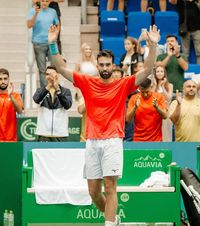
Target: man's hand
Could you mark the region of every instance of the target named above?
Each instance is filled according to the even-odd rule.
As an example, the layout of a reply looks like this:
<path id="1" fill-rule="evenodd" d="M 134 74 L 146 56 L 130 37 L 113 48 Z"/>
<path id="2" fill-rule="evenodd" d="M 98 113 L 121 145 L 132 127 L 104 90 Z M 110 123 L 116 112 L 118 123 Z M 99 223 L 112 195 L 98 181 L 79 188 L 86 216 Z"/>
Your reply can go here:
<path id="1" fill-rule="evenodd" d="M 157 31 L 157 26 L 156 25 L 150 26 L 149 32 L 148 30 L 147 32 L 147 35 L 146 40 L 148 43 L 148 45 L 155 44 L 157 44 L 159 42 L 160 38 L 160 32 L 159 28 Z"/>
<path id="2" fill-rule="evenodd" d="M 57 73 L 54 73 L 53 76 L 53 86 L 55 89 L 56 90 L 60 89 L 59 88 L 58 77 Z"/>
<path id="3" fill-rule="evenodd" d="M 182 101 L 182 96 L 181 92 L 178 91 L 180 90 L 176 90 L 176 99 L 178 104 L 180 105 Z"/>
<path id="4" fill-rule="evenodd" d="M 135 108 L 139 108 L 138 107 L 140 104 L 140 100 L 141 96 L 138 95 L 136 98 L 135 104 Z"/>
<path id="5" fill-rule="evenodd" d="M 9 83 L 7 90 L 8 91 L 8 95 L 11 96 L 14 90 L 13 84 L 11 83 Z"/>
<path id="6" fill-rule="evenodd" d="M 158 107 L 158 103 L 156 98 L 154 96 L 153 98 L 153 102 L 152 103 L 154 108 L 157 109 Z"/>
<path id="7" fill-rule="evenodd" d="M 57 40 L 57 36 L 58 38 L 59 31 L 55 25 L 51 25 L 48 32 L 48 42 L 50 43 L 58 41 Z"/>

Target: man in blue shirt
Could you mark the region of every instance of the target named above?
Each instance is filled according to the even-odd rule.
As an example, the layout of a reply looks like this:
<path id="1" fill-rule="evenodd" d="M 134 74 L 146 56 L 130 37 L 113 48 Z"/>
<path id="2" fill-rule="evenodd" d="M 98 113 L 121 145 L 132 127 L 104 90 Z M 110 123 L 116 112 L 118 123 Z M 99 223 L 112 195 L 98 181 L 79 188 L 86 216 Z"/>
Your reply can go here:
<path id="1" fill-rule="evenodd" d="M 38 1 L 30 10 L 27 17 L 27 24 L 28 28 L 32 28 L 32 40 L 36 61 L 39 72 L 40 78 L 40 86 L 42 87 L 46 85 L 45 73 L 46 67 L 46 57 L 48 56 L 51 61 L 51 59 L 49 54 L 48 39 L 48 30 L 51 24 L 52 24 L 56 25 L 58 30 L 60 29 L 59 21 L 55 10 L 51 8 L 49 8 L 49 0 L 38 0 Z"/>

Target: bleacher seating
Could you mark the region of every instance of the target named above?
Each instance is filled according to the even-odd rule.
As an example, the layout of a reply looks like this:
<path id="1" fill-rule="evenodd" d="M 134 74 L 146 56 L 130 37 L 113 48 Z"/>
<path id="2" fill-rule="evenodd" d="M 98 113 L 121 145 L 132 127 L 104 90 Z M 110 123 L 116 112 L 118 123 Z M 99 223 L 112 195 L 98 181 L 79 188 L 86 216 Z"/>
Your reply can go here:
<path id="1" fill-rule="evenodd" d="M 103 11 L 101 14 L 101 18 L 100 23 L 101 27 L 100 32 L 100 39 L 103 39 L 109 37 L 125 37 L 125 22 L 124 13 L 120 11 L 114 10 L 112 11 Z"/>
<path id="2" fill-rule="evenodd" d="M 152 18 L 150 13 L 148 12 L 131 12 L 128 14 L 127 31 L 127 36 L 131 36 L 135 38 L 139 38 L 140 34 L 141 34 L 141 30 L 142 28 L 146 28 L 149 29 L 149 27 L 152 23 Z"/>
<path id="3" fill-rule="evenodd" d="M 189 72 L 197 74 L 200 74 L 200 64 L 190 64 L 187 66 L 189 66 L 187 71 L 184 72 Z"/>
<path id="4" fill-rule="evenodd" d="M 120 58 L 125 51 L 124 44 L 124 38 L 120 37 L 115 37 L 111 38 L 104 38 L 104 40 L 102 42 L 102 49 L 108 49 L 112 51 L 114 55 L 115 58 L 114 63 L 117 65 L 119 65 L 120 62 Z"/>
<path id="5" fill-rule="evenodd" d="M 174 35 L 178 36 L 179 18 L 177 12 L 171 11 L 162 12 L 160 11 L 156 11 L 154 19 L 155 19 L 155 23 L 157 26 L 159 30 L 160 28 L 160 33 L 161 37 L 160 44 L 164 44 L 166 40 L 165 41 L 166 35 L 170 34 L 174 34 Z"/>

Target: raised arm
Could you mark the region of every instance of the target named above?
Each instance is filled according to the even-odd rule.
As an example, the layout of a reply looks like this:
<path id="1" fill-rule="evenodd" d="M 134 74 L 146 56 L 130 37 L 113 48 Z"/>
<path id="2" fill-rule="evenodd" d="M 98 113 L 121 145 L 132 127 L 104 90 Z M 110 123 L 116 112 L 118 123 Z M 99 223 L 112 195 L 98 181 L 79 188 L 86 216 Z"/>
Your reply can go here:
<path id="1" fill-rule="evenodd" d="M 64 62 L 62 57 L 59 53 L 56 42 L 58 35 L 58 30 L 55 25 L 51 25 L 50 29 L 49 27 L 49 31 L 48 38 L 50 51 L 52 59 L 54 65 L 57 69 L 58 72 L 65 78 L 73 83 L 73 71 L 67 68 L 65 62 Z"/>
<path id="2" fill-rule="evenodd" d="M 146 79 L 151 73 L 154 66 L 154 64 L 156 60 L 156 48 L 157 44 L 160 39 L 160 36 L 159 31 L 155 25 L 152 26 L 154 27 L 150 26 L 149 32 L 147 32 L 147 40 L 149 48 L 149 52 L 148 56 L 145 61 L 144 64 L 144 69 L 136 73 L 136 85 L 138 85 Z"/>

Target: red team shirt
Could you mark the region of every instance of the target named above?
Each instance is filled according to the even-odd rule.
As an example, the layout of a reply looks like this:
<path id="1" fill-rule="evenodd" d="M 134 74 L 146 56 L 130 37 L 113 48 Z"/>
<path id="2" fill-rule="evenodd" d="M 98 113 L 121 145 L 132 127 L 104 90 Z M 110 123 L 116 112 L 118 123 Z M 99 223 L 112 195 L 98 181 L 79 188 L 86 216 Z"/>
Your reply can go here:
<path id="1" fill-rule="evenodd" d="M 0 96 L 0 141 L 17 141 L 17 127 L 16 116 L 16 112 L 13 105 L 11 100 L 7 93 L 1 93 Z M 20 103 L 22 107 L 23 105 L 23 103 L 21 98 L 19 94 L 17 93 L 13 93 L 12 95 L 18 103 Z"/>
<path id="2" fill-rule="evenodd" d="M 94 77 L 86 75 L 79 74 L 75 71 L 73 74 L 74 86 L 78 87 L 81 91 L 84 97 L 86 108 L 87 113 L 86 122 L 86 139 L 103 139 L 114 138 L 118 137 L 123 138 L 124 136 L 124 127 L 126 108 L 125 104 L 127 96 L 138 88 L 135 85 L 135 76 L 124 77 L 120 79 L 107 84 L 102 83 L 98 77 Z"/>

